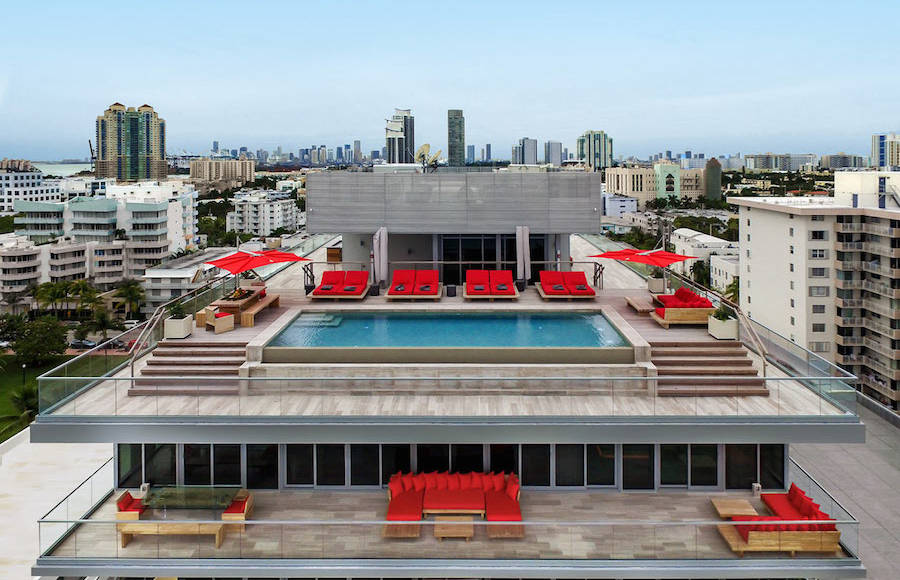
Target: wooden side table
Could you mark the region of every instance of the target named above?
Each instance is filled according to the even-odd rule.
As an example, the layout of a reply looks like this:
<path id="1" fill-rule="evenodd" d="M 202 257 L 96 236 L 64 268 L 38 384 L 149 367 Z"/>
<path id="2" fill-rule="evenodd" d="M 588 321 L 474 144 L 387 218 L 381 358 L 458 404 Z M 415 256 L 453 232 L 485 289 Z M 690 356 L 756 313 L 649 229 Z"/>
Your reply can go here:
<path id="1" fill-rule="evenodd" d="M 715 498 L 711 500 L 712 504 L 720 518 L 727 519 L 734 516 L 754 516 L 759 514 L 749 501 L 745 499 L 725 498 Z"/>
<path id="2" fill-rule="evenodd" d="M 434 535 L 440 542 L 445 538 L 464 538 L 467 542 L 474 537 L 474 528 L 473 517 L 469 516 L 436 516 L 434 522 Z"/>

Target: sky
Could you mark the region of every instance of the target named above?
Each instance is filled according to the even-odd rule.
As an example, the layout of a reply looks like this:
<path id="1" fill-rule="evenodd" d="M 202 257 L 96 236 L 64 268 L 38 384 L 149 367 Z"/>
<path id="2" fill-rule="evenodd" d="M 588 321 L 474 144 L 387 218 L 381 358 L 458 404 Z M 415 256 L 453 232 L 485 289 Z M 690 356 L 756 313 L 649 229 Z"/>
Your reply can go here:
<path id="1" fill-rule="evenodd" d="M 604 130 L 614 138 L 615 155 L 643 157 L 664 150 L 717 154 L 766 152 L 869 153 L 871 133 L 899 131 L 900 60 L 889 24 L 900 21 L 900 3 L 895 0 L 711 2 L 501 1 L 405 2 L 159 1 L 148 3 L 50 1 L 9 3 L 3 10 L 4 27 L 0 39 L 0 157 L 48 160 L 88 157 L 96 116 L 116 100 L 128 106 L 152 105 L 168 123 L 168 153 L 206 153 L 214 138 L 224 146 L 292 150 L 314 144 L 339 145 L 361 139 L 364 152 L 384 146 L 384 122 L 396 107 L 412 109 L 416 120 L 416 146 L 426 142 L 446 153 L 448 108 L 464 109 L 467 145 L 492 144 L 494 158 L 509 157 L 511 144 L 526 135 L 539 141 L 557 140 L 574 152 L 575 139 L 587 129 Z"/>

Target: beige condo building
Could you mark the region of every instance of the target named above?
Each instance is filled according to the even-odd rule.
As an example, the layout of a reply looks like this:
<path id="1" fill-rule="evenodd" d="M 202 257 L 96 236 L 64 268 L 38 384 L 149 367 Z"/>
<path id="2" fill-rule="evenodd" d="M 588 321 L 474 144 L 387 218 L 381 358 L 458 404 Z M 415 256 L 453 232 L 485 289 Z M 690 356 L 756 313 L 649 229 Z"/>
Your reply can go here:
<path id="1" fill-rule="evenodd" d="M 229 187 L 239 187 L 255 180 L 256 160 L 239 159 L 235 160 L 214 160 L 206 159 L 194 160 L 190 162 L 190 179 L 206 182 L 227 182 Z"/>
<path id="2" fill-rule="evenodd" d="M 165 154 L 166 124 L 158 115 L 151 106 L 145 104 L 137 108 L 124 106 L 120 103 L 113 103 L 96 121 L 96 176 L 116 179 L 117 182 L 158 181 L 166 179 L 168 170 Z"/>

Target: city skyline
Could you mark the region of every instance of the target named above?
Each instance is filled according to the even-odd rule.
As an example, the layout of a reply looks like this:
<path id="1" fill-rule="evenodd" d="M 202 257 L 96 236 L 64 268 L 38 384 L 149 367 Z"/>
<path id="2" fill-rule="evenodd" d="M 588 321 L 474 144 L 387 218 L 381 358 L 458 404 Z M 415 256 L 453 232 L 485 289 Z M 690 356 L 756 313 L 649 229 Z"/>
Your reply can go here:
<path id="1" fill-rule="evenodd" d="M 98 2 L 96 11 L 81 5 L 56 4 L 50 17 L 23 3 L 6 9 L 10 21 L 39 19 L 42 43 L 33 42 L 34 27 L 13 27 L 5 38 L 10 56 L 23 65 L 0 72 L 0 156 L 51 159 L 85 157 L 95 114 L 115 101 L 151 105 L 169 122 L 168 152 L 207 151 L 210 139 L 269 148 L 360 139 L 367 150 L 382 146 L 384 114 L 397 107 L 412 108 L 418 120 L 418 141 L 446 151 L 446 110 L 459 107 L 467 113 L 467 144 L 492 143 L 497 151 L 507 151 L 524 134 L 542 141 L 557 140 L 573 151 L 575 138 L 589 127 L 601 128 L 617 138 L 617 152 L 629 156 L 670 148 L 706 151 L 782 151 L 867 153 L 871 134 L 895 131 L 892 97 L 900 81 L 890 41 L 885 35 L 868 36 L 869 3 L 885 21 L 900 15 L 897 5 L 864 1 L 855 11 L 838 10 L 832 3 L 778 5 L 777 15 L 765 2 L 736 21 L 729 14 L 698 4 L 673 12 L 661 4 L 605 7 L 602 12 L 569 4 L 558 10 L 521 9 L 505 2 L 479 8 L 481 18 L 471 20 L 451 7 L 431 7 L 429 19 L 403 15 L 416 12 L 363 5 L 339 12 L 326 3 L 295 5 L 274 2 L 265 36 L 246 29 L 239 10 L 224 8 L 212 17 L 199 6 L 177 5 L 178 18 L 167 21 L 162 35 L 142 36 L 117 26 L 118 12 L 103 10 Z M 374 56 L 360 56 L 362 46 L 384 46 L 398 23 L 409 31 L 411 44 L 428 54 L 428 65 L 387 70 Z M 576 56 L 541 50 L 600 27 L 604 28 L 605 67 L 587 74 Z M 845 42 L 828 69 L 800 75 L 794 66 L 771 67 L 786 53 L 806 54 L 828 50 L 837 32 Z M 326 24 L 306 30 L 308 46 L 332 46 L 335 26 L 353 43 L 342 43 L 324 59 L 295 56 L 288 31 L 306 19 Z M 506 45 L 525 31 L 531 39 L 512 62 L 457 57 L 456 42 L 479 41 L 483 54 L 504 54 Z M 106 45 L 126 42 L 136 50 L 159 57 L 142 62 L 141 75 L 120 76 L 131 56 L 125 51 L 96 59 Z M 70 41 L 80 27 L 103 27 L 105 35 Z M 817 38 L 796 34 L 797 21 L 821 33 Z M 204 68 L 180 67 L 187 60 L 207 60 Z M 58 66 L 60 53 L 81 66 Z M 294 61 L 304 75 L 285 75 Z M 464 21 L 467 29 L 462 39 L 453 24 Z M 34 90 L 48 84 L 65 90 Z M 224 44 L 222 31 L 235 31 Z M 216 26 L 196 27 L 212 18 Z M 252 42 L 254 51 L 240 49 Z"/>

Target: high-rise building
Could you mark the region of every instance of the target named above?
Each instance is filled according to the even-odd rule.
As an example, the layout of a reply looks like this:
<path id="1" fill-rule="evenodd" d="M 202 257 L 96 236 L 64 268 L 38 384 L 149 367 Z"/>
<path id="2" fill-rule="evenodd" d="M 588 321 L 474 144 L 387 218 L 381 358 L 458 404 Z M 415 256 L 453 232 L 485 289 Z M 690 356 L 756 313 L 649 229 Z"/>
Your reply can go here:
<path id="1" fill-rule="evenodd" d="M 394 115 L 387 121 L 385 132 L 388 163 L 413 163 L 415 150 L 414 119 L 410 109 L 395 109 Z"/>
<path id="2" fill-rule="evenodd" d="M 215 139 L 212 143 L 212 152 L 214 153 L 218 153 L 219 149 L 219 142 L 216 140 Z"/>
<path id="3" fill-rule="evenodd" d="M 468 145 L 466 148 L 466 163 L 470 164 L 475 162 L 475 145 Z"/>
<path id="4" fill-rule="evenodd" d="M 200 181 L 211 182 L 225 181 L 230 182 L 229 187 L 239 187 L 255 179 L 256 161 L 243 159 L 239 160 L 200 159 L 190 161 L 190 178 Z"/>
<path id="5" fill-rule="evenodd" d="M 0 168 L 0 212 L 13 212 L 14 204 L 18 201 L 53 202 L 59 202 L 63 200 L 63 196 L 58 184 L 43 181 L 43 173 L 26 161 L 8 163 L 9 160 L 4 159 Z"/>
<path id="6" fill-rule="evenodd" d="M 577 158 L 585 163 L 585 167 L 590 171 L 600 171 L 613 165 L 613 139 L 607 135 L 604 131 L 595 131 L 591 130 L 585 132 L 582 136 L 577 139 Z"/>
<path id="7" fill-rule="evenodd" d="M 343 148 L 341 147 L 337 147 L 335 151 L 335 158 L 337 162 L 342 162 L 343 160 Z"/>
<path id="8" fill-rule="evenodd" d="M 233 211 L 226 213 L 226 231 L 233 231 L 252 234 L 256 236 L 268 236 L 274 231 L 281 229 L 290 232 L 296 231 L 297 227 L 298 208 L 294 200 L 272 192 L 258 191 L 234 200 L 233 205 Z"/>
<path id="9" fill-rule="evenodd" d="M 165 180 L 167 176 L 167 166 L 165 152 L 166 124 L 150 106 L 145 104 L 138 108 L 126 107 L 119 103 L 113 103 L 96 121 L 96 176 L 101 177 L 110 177 L 118 181 Z"/>
<path id="10" fill-rule="evenodd" d="M 348 143 L 343 146 L 344 152 L 344 159 L 345 163 L 351 163 L 353 159 L 351 152 L 351 147 Z"/>
<path id="11" fill-rule="evenodd" d="M 362 162 L 361 144 L 361 140 L 354 140 L 353 145 L 353 159 L 354 163 L 358 163 Z"/>
<path id="12" fill-rule="evenodd" d="M 513 152 L 511 162 L 513 164 L 537 165 L 537 140 L 525 137 L 525 138 L 520 139 L 517 145 L 513 147 Z"/>
<path id="13" fill-rule="evenodd" d="M 872 136 L 871 158 L 870 162 L 873 167 L 883 168 L 886 167 L 896 167 L 900 166 L 900 135 L 893 133 L 887 134 L 876 134 Z"/>
<path id="14" fill-rule="evenodd" d="M 546 141 L 544 149 L 544 162 L 556 166 L 560 166 L 562 162 L 562 146 L 561 142 L 555 141 Z"/>
<path id="15" fill-rule="evenodd" d="M 782 154 L 767 153 L 763 154 L 756 154 L 746 155 L 744 159 L 746 168 L 749 170 L 753 169 L 760 170 L 799 171 L 807 168 L 811 168 L 817 166 L 817 156 L 811 153 L 805 154 Z"/>
<path id="16" fill-rule="evenodd" d="M 825 169 L 861 168 L 866 166 L 866 162 L 864 158 L 860 156 L 841 152 L 837 154 L 826 155 L 821 156 L 819 160 L 819 167 Z"/>
<path id="17" fill-rule="evenodd" d="M 491 161 L 492 158 L 491 153 L 491 144 L 489 143 L 485 145 L 485 161 Z"/>
<path id="18" fill-rule="evenodd" d="M 469 161 L 466 156 L 465 135 L 465 120 L 462 110 L 452 109 L 448 111 L 448 162 L 450 166 L 457 167 L 462 166 Z"/>
<path id="19" fill-rule="evenodd" d="M 486 154 L 485 149 L 483 146 L 481 149 L 481 154 L 480 159 L 482 162 L 486 161 Z"/>
<path id="20" fill-rule="evenodd" d="M 652 165 L 642 166 L 613 167 L 606 170 L 605 188 L 608 193 L 637 198 L 639 210 L 647 209 L 647 202 L 656 199 L 681 198 L 695 199 L 709 195 L 708 190 L 721 189 L 721 167 L 717 173 L 714 166 L 708 187 L 706 168 L 684 170 L 676 163 L 661 161 Z"/>

